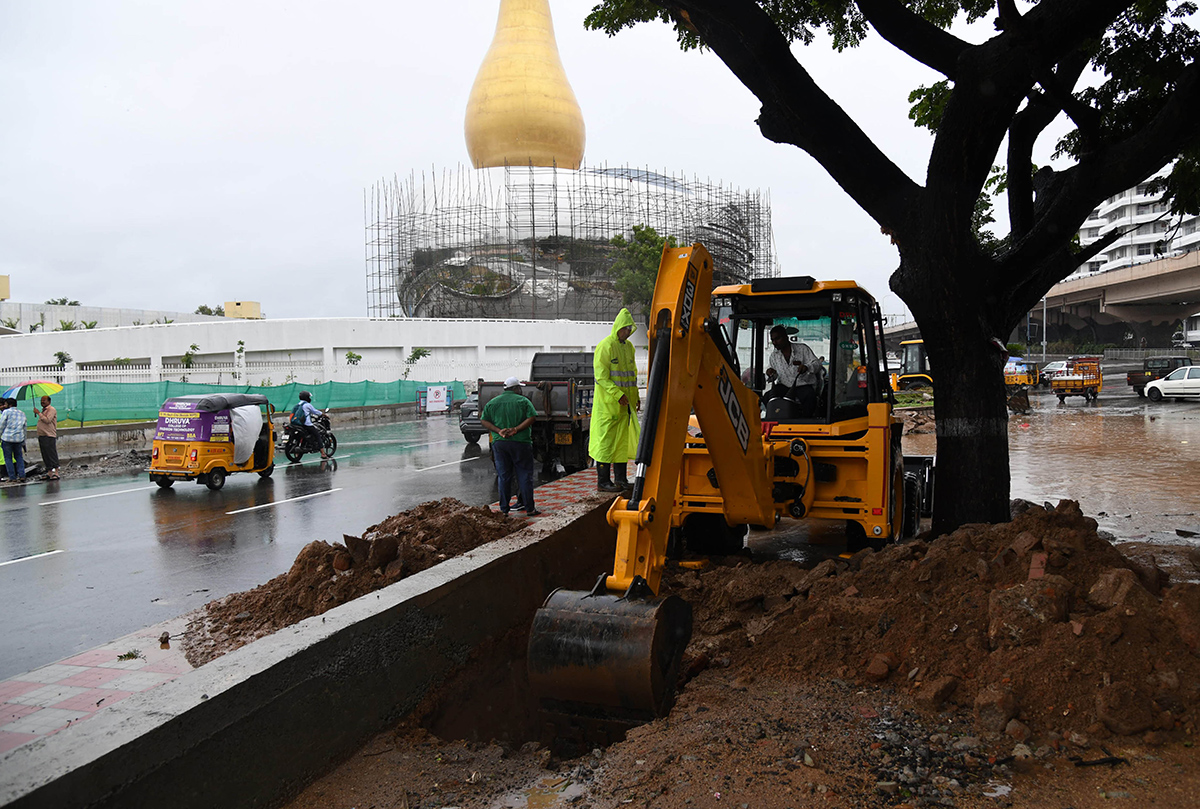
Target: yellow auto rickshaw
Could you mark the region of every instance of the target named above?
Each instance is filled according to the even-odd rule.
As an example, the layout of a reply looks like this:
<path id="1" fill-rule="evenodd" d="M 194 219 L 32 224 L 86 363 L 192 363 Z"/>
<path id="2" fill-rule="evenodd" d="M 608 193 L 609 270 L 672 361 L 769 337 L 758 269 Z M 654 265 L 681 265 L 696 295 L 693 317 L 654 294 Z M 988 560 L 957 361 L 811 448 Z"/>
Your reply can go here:
<path id="1" fill-rule="evenodd" d="M 214 490 L 221 490 L 228 474 L 234 472 L 257 472 L 262 478 L 270 477 L 274 468 L 275 438 L 271 417 L 275 411 L 266 396 L 259 394 L 223 393 L 174 397 L 162 403 L 152 449 L 151 465 L 148 470 L 150 479 L 162 488 L 169 488 L 178 480 L 195 480 Z"/>

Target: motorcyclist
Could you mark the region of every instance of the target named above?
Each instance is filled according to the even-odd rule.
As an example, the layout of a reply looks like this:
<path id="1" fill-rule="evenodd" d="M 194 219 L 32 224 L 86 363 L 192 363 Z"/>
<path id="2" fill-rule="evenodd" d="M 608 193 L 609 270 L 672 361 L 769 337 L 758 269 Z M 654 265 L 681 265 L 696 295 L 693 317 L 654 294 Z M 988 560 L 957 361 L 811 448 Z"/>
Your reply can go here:
<path id="1" fill-rule="evenodd" d="M 292 412 L 291 421 L 291 428 L 301 433 L 301 446 L 309 435 L 313 438 L 320 451 L 321 459 L 329 458 L 324 447 L 324 437 L 320 429 L 313 424 L 312 417 L 322 415 L 321 411 L 311 404 L 311 394 L 307 391 L 300 391 L 298 395 L 299 401 Z"/>

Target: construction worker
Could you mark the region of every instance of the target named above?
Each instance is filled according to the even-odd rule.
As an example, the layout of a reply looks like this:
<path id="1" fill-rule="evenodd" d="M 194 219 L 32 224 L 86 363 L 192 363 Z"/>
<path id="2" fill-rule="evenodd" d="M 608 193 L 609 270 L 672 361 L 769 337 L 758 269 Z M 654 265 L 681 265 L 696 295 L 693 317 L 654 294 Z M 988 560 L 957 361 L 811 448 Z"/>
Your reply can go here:
<path id="1" fill-rule="evenodd" d="M 518 377 L 508 377 L 504 383 L 504 392 L 488 401 L 480 415 L 482 425 L 490 431 L 490 446 L 497 471 L 500 511 L 507 515 L 510 510 L 509 502 L 512 482 L 515 476 L 521 504 L 530 518 L 541 514 L 534 506 L 533 484 L 534 464 L 531 427 L 538 414 L 530 400 L 520 394 L 521 385 Z"/>
<path id="2" fill-rule="evenodd" d="M 594 353 L 594 394 L 590 424 L 589 453 L 596 462 L 598 491 L 615 492 L 628 487 L 625 464 L 628 459 L 636 454 L 639 432 L 636 411 L 640 410 L 634 347 L 628 340 L 635 329 L 633 317 L 627 308 L 622 308 L 615 319 L 610 335 L 599 342 Z"/>

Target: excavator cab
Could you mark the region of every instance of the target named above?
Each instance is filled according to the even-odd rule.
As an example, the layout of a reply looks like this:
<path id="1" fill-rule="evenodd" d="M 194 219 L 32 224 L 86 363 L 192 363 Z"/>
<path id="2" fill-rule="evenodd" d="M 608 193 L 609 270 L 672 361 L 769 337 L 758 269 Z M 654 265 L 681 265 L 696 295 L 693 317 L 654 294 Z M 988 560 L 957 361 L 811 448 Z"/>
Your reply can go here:
<path id="1" fill-rule="evenodd" d="M 650 362 L 648 391 L 631 495 L 617 497 L 607 516 L 616 533 L 613 571 L 601 573 L 591 591 L 555 590 L 535 614 L 528 649 L 529 680 L 559 741 L 582 737 L 581 747 L 620 737 L 624 728 L 665 714 L 672 705 L 680 661 L 691 634 L 691 608 L 681 598 L 660 592 L 669 548 L 719 556 L 741 550 L 749 526 L 772 528 L 782 519 L 816 519 L 845 523 L 849 549 L 884 543 L 915 534 L 932 478 L 932 459 L 912 459 L 907 470 L 884 359 L 881 309 L 869 292 L 850 281 L 820 282 L 810 277 L 768 278 L 712 290 L 712 257 L 701 244 L 664 249 L 650 313 Z M 799 373 L 782 377 L 790 361 Z"/>

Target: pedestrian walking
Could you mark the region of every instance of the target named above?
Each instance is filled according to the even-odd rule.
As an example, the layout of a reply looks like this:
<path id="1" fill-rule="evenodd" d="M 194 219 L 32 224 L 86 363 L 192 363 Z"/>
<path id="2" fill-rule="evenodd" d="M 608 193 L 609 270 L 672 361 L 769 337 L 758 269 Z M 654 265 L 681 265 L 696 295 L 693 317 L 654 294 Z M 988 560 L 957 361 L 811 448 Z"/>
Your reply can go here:
<path id="1" fill-rule="evenodd" d="M 500 508 L 502 513 L 508 514 L 512 481 L 515 476 L 521 504 L 525 507 L 527 517 L 541 514 L 535 507 L 533 493 L 534 464 L 531 426 L 535 420 L 537 413 L 531 402 L 519 393 L 521 386 L 517 377 L 510 377 L 504 381 L 504 392 L 488 401 L 481 413 L 481 422 L 490 432 L 490 447 L 497 470 Z"/>
<path id="2" fill-rule="evenodd" d="M 0 443 L 4 451 L 7 476 L 10 481 L 25 482 L 25 466 L 23 454 L 27 428 L 27 420 L 25 415 L 18 407 L 15 399 L 9 398 L 5 409 L 0 415 Z"/>
<path id="3" fill-rule="evenodd" d="M 630 486 L 626 476 L 626 461 L 636 453 L 640 430 L 635 413 L 640 407 L 634 346 L 628 339 L 636 327 L 628 308 L 622 308 L 616 318 L 609 336 L 600 341 L 594 353 L 594 390 L 589 433 L 589 454 L 597 463 L 597 490 L 608 492 L 619 491 Z"/>
<path id="4" fill-rule="evenodd" d="M 51 397 L 43 396 L 40 401 L 41 409 L 35 407 L 33 411 L 37 421 L 37 438 L 47 479 L 54 480 L 59 479 L 59 462 L 56 444 L 57 436 L 57 413 L 51 402 Z"/>

